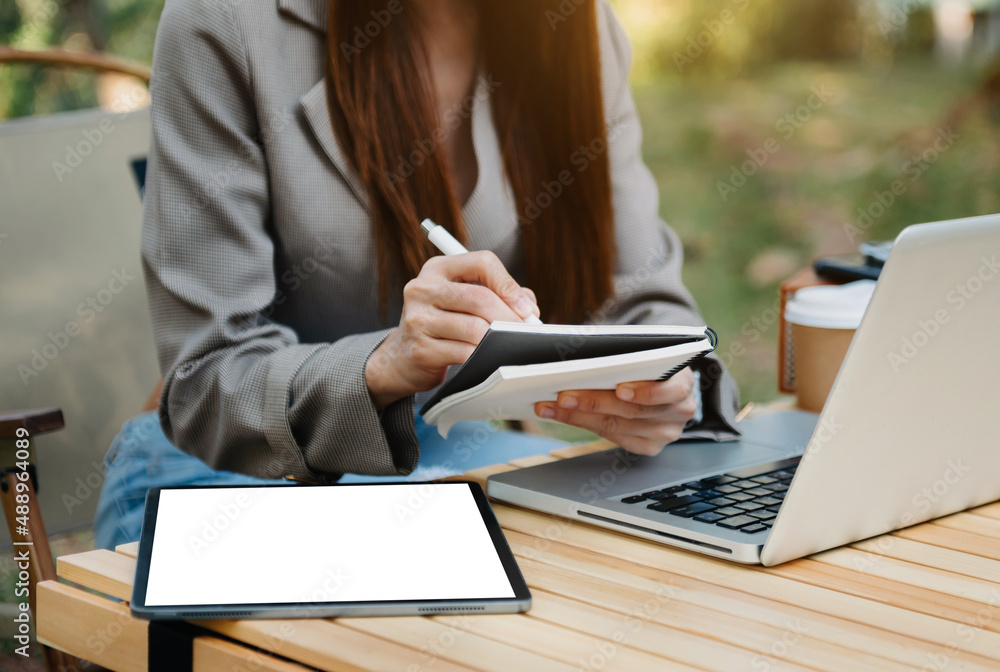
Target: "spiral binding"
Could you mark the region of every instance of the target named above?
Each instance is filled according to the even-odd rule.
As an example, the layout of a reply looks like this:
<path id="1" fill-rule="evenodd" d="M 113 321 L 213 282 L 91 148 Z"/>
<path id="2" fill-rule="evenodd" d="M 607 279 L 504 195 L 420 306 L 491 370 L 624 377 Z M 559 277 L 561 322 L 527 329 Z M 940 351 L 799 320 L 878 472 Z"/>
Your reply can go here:
<path id="1" fill-rule="evenodd" d="M 673 368 L 665 373 L 657 379 L 660 382 L 668 380 L 674 375 L 688 366 L 704 357 L 715 350 L 718 344 L 718 334 L 712 329 L 706 326 L 706 333 L 712 347 L 709 351 L 703 352 L 698 354 L 689 360 Z"/>

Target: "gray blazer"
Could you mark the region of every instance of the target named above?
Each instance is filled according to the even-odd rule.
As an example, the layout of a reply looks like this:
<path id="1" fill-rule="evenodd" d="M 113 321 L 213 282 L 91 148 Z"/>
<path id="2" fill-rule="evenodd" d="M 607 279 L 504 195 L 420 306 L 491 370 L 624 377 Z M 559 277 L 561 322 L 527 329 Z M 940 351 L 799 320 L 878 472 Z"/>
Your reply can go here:
<path id="1" fill-rule="evenodd" d="M 365 190 L 334 135 L 328 113 L 324 79 L 326 0 L 168 0 L 157 31 L 152 80 L 152 135 L 144 213 L 142 255 L 164 386 L 159 410 L 162 427 L 172 442 L 216 468 L 262 476 L 329 480 L 347 472 L 377 475 L 410 473 L 418 460 L 419 448 L 414 429 L 414 396 L 376 412 L 364 381 L 365 361 L 398 321 L 402 298 L 394 297 L 388 324 L 378 319 L 375 259 Z M 658 189 L 640 154 L 641 131 L 627 81 L 631 47 L 611 9 L 603 0 L 598 4 L 603 77 L 618 251 L 615 297 L 592 319 L 610 323 L 704 324 L 681 281 L 682 247 L 675 233 L 658 218 Z M 494 250 L 517 280 L 524 282 L 515 206 L 504 173 L 489 103 L 490 91 L 504 84 L 483 73 L 467 106 L 457 113 L 470 115 L 479 176 L 472 195 L 463 210 L 472 249 Z M 716 360 L 702 362 L 704 421 L 685 436 L 733 438 L 738 389 Z"/>

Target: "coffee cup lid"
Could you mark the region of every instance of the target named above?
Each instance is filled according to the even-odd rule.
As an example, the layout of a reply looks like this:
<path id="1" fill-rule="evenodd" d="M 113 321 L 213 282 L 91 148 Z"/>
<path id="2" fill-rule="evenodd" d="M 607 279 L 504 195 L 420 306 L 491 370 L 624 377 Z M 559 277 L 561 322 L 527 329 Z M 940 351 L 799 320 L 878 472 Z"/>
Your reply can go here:
<path id="1" fill-rule="evenodd" d="M 860 280 L 843 285 L 835 286 L 816 286 L 799 289 L 786 303 L 785 318 L 788 322 L 805 326 L 835 329 L 856 329 L 860 323 L 876 285 L 875 280 Z"/>

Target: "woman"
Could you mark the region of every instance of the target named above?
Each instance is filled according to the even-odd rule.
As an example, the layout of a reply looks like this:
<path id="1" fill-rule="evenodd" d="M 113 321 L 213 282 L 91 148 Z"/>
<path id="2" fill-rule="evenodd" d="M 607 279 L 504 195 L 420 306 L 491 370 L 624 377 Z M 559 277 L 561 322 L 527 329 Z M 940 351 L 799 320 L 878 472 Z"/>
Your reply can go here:
<path id="1" fill-rule="evenodd" d="M 560 4 L 552 0 L 171 0 L 162 15 L 154 56 L 153 133 L 144 216 L 143 260 L 164 383 L 158 416 L 132 420 L 112 446 L 96 527 L 102 546 L 136 537 L 144 489 L 167 482 L 256 482 L 260 479 L 339 480 L 345 474 L 401 478 L 419 467 L 460 470 L 550 449 L 539 439 L 497 432 L 478 442 L 473 460 L 457 460 L 459 443 L 443 442 L 414 415 L 421 398 L 443 381 L 448 365 L 463 363 L 492 320 L 519 320 L 533 313 L 548 322 L 704 324 L 680 279 L 681 247 L 675 234 L 659 220 L 656 184 L 641 161 L 639 125 L 627 82 L 630 53 L 624 33 L 605 0 Z M 701 384 L 688 369 L 665 382 L 637 381 L 610 391 L 567 391 L 535 408 L 539 416 L 592 430 L 634 452 L 653 455 L 679 436 L 721 439 L 735 437 L 736 387 L 715 359 L 700 362 Z M 432 217 L 477 253 L 440 258 L 418 229 L 422 218 Z"/>

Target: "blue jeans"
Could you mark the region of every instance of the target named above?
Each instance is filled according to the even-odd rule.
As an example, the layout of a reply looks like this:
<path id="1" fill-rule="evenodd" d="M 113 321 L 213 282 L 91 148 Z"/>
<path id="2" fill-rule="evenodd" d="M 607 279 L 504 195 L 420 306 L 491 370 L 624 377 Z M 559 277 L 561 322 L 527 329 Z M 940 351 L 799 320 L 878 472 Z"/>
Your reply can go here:
<path id="1" fill-rule="evenodd" d="M 127 420 L 113 442 L 105 458 L 105 477 L 94 522 L 96 544 L 100 548 L 112 549 L 117 545 L 139 540 L 146 491 L 152 487 L 174 485 L 235 485 L 290 484 L 287 480 L 268 480 L 231 472 L 213 470 L 203 462 L 175 447 L 162 432 L 156 411 L 150 411 Z M 408 476 L 368 476 L 357 474 L 345 474 L 338 483 L 383 482 L 435 479 L 526 456 L 546 453 L 567 444 L 555 439 L 499 429 L 486 422 L 462 422 L 452 427 L 447 440 L 439 436 L 436 427 L 426 425 L 418 415 L 415 420 L 415 428 L 421 451 L 416 470 Z"/>

